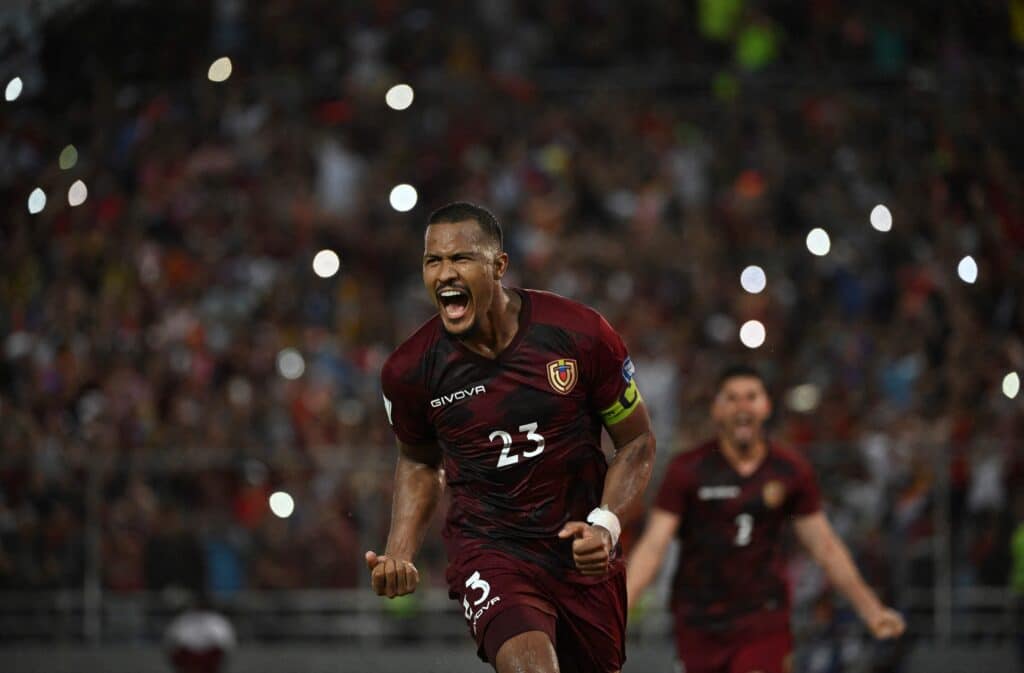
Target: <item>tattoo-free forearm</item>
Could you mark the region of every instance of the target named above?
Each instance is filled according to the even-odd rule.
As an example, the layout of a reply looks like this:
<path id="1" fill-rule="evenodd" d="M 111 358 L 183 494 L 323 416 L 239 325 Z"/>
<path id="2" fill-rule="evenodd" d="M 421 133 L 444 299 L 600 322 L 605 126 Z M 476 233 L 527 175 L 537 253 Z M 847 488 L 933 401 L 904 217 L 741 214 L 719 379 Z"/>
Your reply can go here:
<path id="1" fill-rule="evenodd" d="M 628 559 L 627 567 L 627 590 L 628 604 L 632 605 L 637 600 L 656 577 L 663 559 L 663 550 L 659 550 L 655 544 L 647 538 L 642 538 Z"/>
<path id="2" fill-rule="evenodd" d="M 439 501 L 443 488 L 440 467 L 428 465 L 400 455 L 396 468 L 390 530 L 388 537 L 385 554 L 392 557 L 411 560 L 421 545 L 426 529 Z"/>
<path id="3" fill-rule="evenodd" d="M 649 430 L 642 433 L 618 449 L 605 477 L 604 487 L 601 504 L 617 515 L 623 524 L 640 511 L 644 492 L 650 479 L 655 455 L 655 439 L 653 433 Z"/>
<path id="4" fill-rule="evenodd" d="M 822 551 L 822 555 L 819 560 L 831 582 L 836 589 L 848 599 L 862 619 L 868 620 L 883 607 L 876 595 L 866 583 L 857 568 L 845 544 L 837 537 L 833 535 Z"/>

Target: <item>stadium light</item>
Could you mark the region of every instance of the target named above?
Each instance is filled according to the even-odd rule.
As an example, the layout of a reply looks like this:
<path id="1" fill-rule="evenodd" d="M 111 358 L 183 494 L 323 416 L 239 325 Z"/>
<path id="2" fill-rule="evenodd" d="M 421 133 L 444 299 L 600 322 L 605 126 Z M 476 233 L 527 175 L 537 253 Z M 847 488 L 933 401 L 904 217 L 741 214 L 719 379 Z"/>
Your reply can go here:
<path id="1" fill-rule="evenodd" d="M 889 209 L 883 204 L 879 204 L 874 207 L 870 214 L 870 222 L 873 228 L 881 232 L 887 232 L 891 230 L 893 221 L 892 215 Z"/>
<path id="2" fill-rule="evenodd" d="M 746 292 L 753 294 L 757 294 L 763 291 L 766 286 L 766 275 L 764 271 L 761 267 L 754 265 L 749 265 L 741 272 L 741 285 Z"/>
<path id="3" fill-rule="evenodd" d="M 404 110 L 410 107 L 414 99 L 414 90 L 407 84 L 402 83 L 391 87 L 387 92 L 385 98 L 386 104 L 392 109 L 399 111 Z"/>
<path id="4" fill-rule="evenodd" d="M 416 189 L 412 186 L 408 184 L 399 184 L 391 190 L 389 199 L 391 205 L 396 211 L 403 212 L 407 212 L 416 206 L 418 195 Z"/>
<path id="5" fill-rule="evenodd" d="M 318 252 L 314 257 L 312 264 L 313 269 L 316 275 L 322 278 L 328 278 L 334 276 L 338 271 L 340 267 L 340 260 L 338 255 L 333 250 L 323 249 Z"/>
<path id="6" fill-rule="evenodd" d="M 269 505 L 272 513 L 282 519 L 290 517 L 294 511 L 295 507 L 294 500 L 291 495 L 283 491 L 276 491 L 269 496 Z"/>
<path id="7" fill-rule="evenodd" d="M 976 282 L 978 275 L 978 267 L 976 262 L 972 256 L 968 255 L 962 258 L 958 265 L 957 270 L 959 278 L 965 283 L 972 284 Z"/>
<path id="8" fill-rule="evenodd" d="M 23 90 L 23 80 L 19 77 L 13 77 L 8 83 L 5 90 L 5 98 L 7 102 L 13 102 L 20 96 Z"/>
<path id="9" fill-rule="evenodd" d="M 285 348 L 278 353 L 276 362 L 279 374 L 283 377 L 290 380 L 298 379 L 304 373 L 305 367 L 305 363 L 301 354 L 295 348 Z"/>
<path id="10" fill-rule="evenodd" d="M 1004 377 L 1002 383 L 1002 391 L 1005 396 L 1010 399 L 1015 399 L 1020 390 L 1021 385 L 1020 378 L 1017 372 L 1009 372 Z"/>
<path id="11" fill-rule="evenodd" d="M 766 330 L 764 324 L 757 320 L 749 320 L 742 325 L 739 336 L 742 343 L 749 348 L 755 349 L 761 346 L 764 342 L 766 338 Z"/>
<path id="12" fill-rule="evenodd" d="M 72 143 L 63 148 L 59 156 L 59 167 L 63 170 L 68 170 L 72 168 L 76 165 L 78 158 L 78 153 L 77 149 Z"/>
<path id="13" fill-rule="evenodd" d="M 821 396 L 821 392 L 818 386 L 812 383 L 806 383 L 794 387 L 786 394 L 786 404 L 793 410 L 800 413 L 808 413 L 819 407 Z"/>
<path id="14" fill-rule="evenodd" d="M 829 253 L 831 245 L 828 233 L 823 228 L 814 228 L 808 234 L 806 238 L 806 246 L 811 253 L 817 256 L 824 256 Z"/>
<path id="15" fill-rule="evenodd" d="M 30 194 L 27 204 L 28 212 L 31 214 L 36 214 L 42 211 L 45 207 L 47 199 L 45 193 L 42 189 L 37 187 Z"/>
<path id="16" fill-rule="evenodd" d="M 88 188 L 82 180 L 77 180 L 70 186 L 68 193 L 68 202 L 70 206 L 75 207 L 84 203 L 88 195 Z"/>
<path id="17" fill-rule="evenodd" d="M 225 81 L 231 76 L 233 67 L 229 57 L 225 56 L 217 59 L 211 64 L 208 70 L 208 80 L 215 82 L 221 82 Z"/>

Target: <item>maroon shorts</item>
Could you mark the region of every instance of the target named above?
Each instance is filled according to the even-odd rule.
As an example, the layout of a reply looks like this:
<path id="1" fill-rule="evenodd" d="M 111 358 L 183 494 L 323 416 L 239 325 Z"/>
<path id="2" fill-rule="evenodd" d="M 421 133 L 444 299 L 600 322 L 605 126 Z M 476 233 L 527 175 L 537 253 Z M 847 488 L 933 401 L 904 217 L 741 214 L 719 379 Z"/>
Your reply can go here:
<path id="1" fill-rule="evenodd" d="M 761 633 L 741 632 L 712 632 L 691 628 L 681 628 L 677 626 L 675 633 L 677 652 L 680 664 L 676 669 L 682 673 L 791 673 L 793 641 L 789 629 L 783 629 Z"/>
<path id="2" fill-rule="evenodd" d="M 537 566 L 496 551 L 484 551 L 453 563 L 448 570 L 449 595 L 460 603 L 481 660 L 493 663 L 502 644 L 510 638 L 528 631 L 541 631 L 547 634 L 555 648 L 562 673 L 609 673 L 620 670 L 625 660 L 626 594 L 625 573 L 621 563 L 605 581 L 591 584 L 581 584 L 559 579 Z"/>

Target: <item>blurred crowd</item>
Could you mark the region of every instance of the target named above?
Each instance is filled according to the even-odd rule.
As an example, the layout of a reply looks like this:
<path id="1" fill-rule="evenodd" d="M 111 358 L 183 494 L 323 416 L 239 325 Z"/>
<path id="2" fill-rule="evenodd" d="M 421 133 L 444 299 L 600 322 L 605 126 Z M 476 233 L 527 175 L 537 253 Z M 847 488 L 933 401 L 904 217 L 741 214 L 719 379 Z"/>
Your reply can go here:
<path id="1" fill-rule="evenodd" d="M 826 486 L 831 515 L 871 579 L 884 588 L 932 585 L 936 506 L 947 511 L 957 586 L 1006 586 L 1011 573 L 1011 534 L 1024 519 L 1024 406 L 1000 390 L 1005 373 L 1024 370 L 1024 109 L 1019 71 L 1024 33 L 1022 2 L 864 4 L 855 10 L 829 0 L 798 2 L 446 2 L 429 9 L 404 2 L 219 2 L 87 4 L 15 35 L 31 59 L 24 98 L 5 105 L 0 122 L 0 189 L 9 205 L 0 236 L 0 589 L 78 587 L 91 572 L 112 592 L 132 592 L 180 585 L 224 595 L 239 590 L 361 586 L 361 550 L 384 543 L 389 512 L 393 442 L 380 402 L 378 372 L 386 354 L 432 312 L 419 277 L 423 224 L 430 209 L 457 198 L 479 202 L 499 214 L 513 263 L 509 284 L 553 290 L 596 306 L 620 330 L 630 348 L 659 435 L 660 463 L 712 431 L 705 418 L 715 375 L 728 362 L 745 359 L 763 367 L 777 400 L 773 436 L 808 452 Z M 797 562 L 798 599 L 824 613 L 825 584 Z M 415 102 L 404 112 L 385 107 L 384 93 L 398 81 L 414 85 Z M 750 318 L 764 322 L 767 341 L 754 351 L 738 342 L 739 326 Z M 312 257 L 326 247 L 340 255 L 341 271 L 328 279 L 313 274 Z M 415 186 L 419 202 L 407 213 L 389 206 L 389 191 L 400 182 Z M 740 288 L 740 273 L 751 263 L 764 268 L 768 286 L 756 295 Z M 284 520 L 269 513 L 267 496 L 278 489 L 293 496 L 296 514 Z M 434 535 L 422 560 L 431 583 L 441 586 L 443 559 Z M 235 73 L 224 83 L 207 81 L 206 66 L 221 55 L 231 56 Z M 812 256 L 804 240 L 814 226 L 828 230 L 831 253 Z M 891 232 L 872 229 L 868 215 L 878 203 L 892 211 Z M 89 187 L 86 203 L 71 208 L 62 196 L 76 178 Z M 37 185 L 49 196 L 43 212 L 30 214 L 24 200 Z M 957 264 L 967 254 L 977 261 L 977 282 L 958 279 Z M 63 169 L 57 157 L 68 143 L 76 145 L 78 161 Z M 100 537 L 90 542 L 88 521 L 99 521 Z"/>

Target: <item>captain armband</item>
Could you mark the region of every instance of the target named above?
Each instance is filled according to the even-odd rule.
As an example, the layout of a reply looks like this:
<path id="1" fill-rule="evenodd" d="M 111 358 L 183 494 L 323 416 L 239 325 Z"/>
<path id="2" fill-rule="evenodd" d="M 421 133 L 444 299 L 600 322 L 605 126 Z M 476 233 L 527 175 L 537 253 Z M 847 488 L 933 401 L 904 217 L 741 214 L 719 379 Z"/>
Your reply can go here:
<path id="1" fill-rule="evenodd" d="M 601 411 L 603 423 L 607 426 L 615 425 L 629 417 L 637 407 L 642 400 L 642 398 L 634 380 L 630 380 L 626 388 L 617 400 L 610 406 L 606 409 Z"/>

